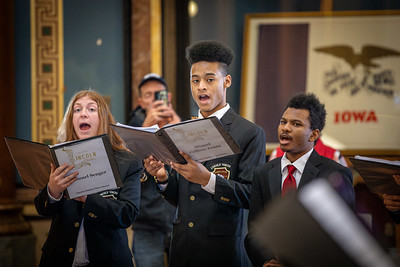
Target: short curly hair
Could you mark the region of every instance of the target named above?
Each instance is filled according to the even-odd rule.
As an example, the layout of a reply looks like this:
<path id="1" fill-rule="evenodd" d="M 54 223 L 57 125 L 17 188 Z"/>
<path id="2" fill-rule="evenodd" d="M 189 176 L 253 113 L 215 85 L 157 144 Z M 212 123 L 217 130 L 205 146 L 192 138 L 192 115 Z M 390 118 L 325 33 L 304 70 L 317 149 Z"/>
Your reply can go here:
<path id="1" fill-rule="evenodd" d="M 191 66 L 195 63 L 202 61 L 214 62 L 218 62 L 222 68 L 226 75 L 228 72 L 229 67 L 234 57 L 234 53 L 230 48 L 223 44 L 217 41 L 208 40 L 206 41 L 200 41 L 186 48 L 186 58 Z"/>
<path id="2" fill-rule="evenodd" d="M 325 125 L 326 119 L 326 112 L 325 105 L 321 103 L 314 93 L 302 93 L 294 96 L 290 99 L 285 108 L 285 111 L 287 108 L 304 109 L 309 111 L 309 116 L 310 126 L 311 130 L 319 129 L 321 133 Z"/>

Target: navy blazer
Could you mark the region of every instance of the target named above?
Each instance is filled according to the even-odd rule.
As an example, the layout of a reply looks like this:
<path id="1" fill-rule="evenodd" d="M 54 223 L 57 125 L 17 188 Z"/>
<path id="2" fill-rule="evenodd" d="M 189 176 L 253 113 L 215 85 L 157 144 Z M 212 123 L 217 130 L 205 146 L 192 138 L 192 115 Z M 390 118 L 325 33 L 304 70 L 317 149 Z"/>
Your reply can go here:
<path id="1" fill-rule="evenodd" d="M 48 237 L 42 248 L 42 256 L 39 266 L 72 266 L 75 252 L 75 247 L 82 219 L 84 219 L 84 227 L 90 263 L 94 266 L 133 266 L 132 255 L 128 243 L 126 228 L 130 226 L 138 214 L 140 199 L 140 174 L 143 170 L 141 162 L 132 154 L 125 151 L 117 151 L 115 156 L 122 180 L 123 186 L 119 189 L 106 191 L 96 194 L 88 195 L 85 204 L 75 200 L 63 198 L 59 202 L 51 203 L 48 197 L 47 186 L 39 192 L 34 201 L 38 214 L 46 216 L 52 216 L 52 221 Z"/>
<path id="2" fill-rule="evenodd" d="M 261 266 L 267 261 L 276 258 L 272 251 L 267 252 L 258 247 L 251 234 L 251 230 L 252 222 L 263 212 L 266 207 L 274 198 L 281 197 L 281 184 L 282 180 L 281 167 L 281 156 L 257 168 L 253 182 L 251 194 L 249 216 L 249 234 L 246 235 L 245 244 L 246 250 L 249 257 L 255 267 Z M 299 191 L 308 183 L 318 178 L 328 178 L 335 173 L 339 173 L 343 179 L 336 189 L 352 209 L 355 205 L 355 197 L 352 174 L 350 169 L 345 167 L 331 159 L 321 156 L 314 150 L 311 154 L 305 166 L 298 188 Z"/>
<path id="3" fill-rule="evenodd" d="M 265 134 L 262 128 L 248 121 L 229 109 L 221 119 L 221 122 L 227 131 L 233 138 L 243 152 L 237 155 L 225 157 L 204 162 L 203 164 L 208 170 L 217 174 L 215 189 L 215 194 L 211 194 L 201 188 L 201 185 L 190 182 L 182 177 L 175 171 L 170 172 L 169 183 L 163 194 L 167 200 L 176 205 L 178 209 L 173 228 L 170 258 L 170 267 L 183 266 L 242 266 L 246 256 L 243 246 L 243 211 L 249 207 L 250 186 L 252 181 L 254 168 L 266 161 L 265 150 Z"/>

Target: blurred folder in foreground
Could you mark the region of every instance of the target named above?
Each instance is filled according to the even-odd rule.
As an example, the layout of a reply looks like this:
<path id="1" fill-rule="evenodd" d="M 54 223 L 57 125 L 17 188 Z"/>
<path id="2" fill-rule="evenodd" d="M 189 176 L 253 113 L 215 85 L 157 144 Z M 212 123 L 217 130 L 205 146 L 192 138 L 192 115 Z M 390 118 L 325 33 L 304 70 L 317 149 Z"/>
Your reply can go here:
<path id="1" fill-rule="evenodd" d="M 393 176 L 395 174 L 400 174 L 400 161 L 393 161 L 376 158 L 356 156 L 350 159 L 355 169 L 357 170 L 368 187 L 372 192 L 380 194 L 400 194 L 400 186 L 394 181 Z"/>
<path id="2" fill-rule="evenodd" d="M 273 251 L 287 266 L 306 267 L 336 267 L 340 266 L 369 267 L 392 267 L 399 266 L 384 250 L 328 182 L 323 179 L 319 179 L 309 184 L 296 194 L 287 195 L 287 197 L 277 200 L 255 221 L 254 234 L 260 245 Z"/>

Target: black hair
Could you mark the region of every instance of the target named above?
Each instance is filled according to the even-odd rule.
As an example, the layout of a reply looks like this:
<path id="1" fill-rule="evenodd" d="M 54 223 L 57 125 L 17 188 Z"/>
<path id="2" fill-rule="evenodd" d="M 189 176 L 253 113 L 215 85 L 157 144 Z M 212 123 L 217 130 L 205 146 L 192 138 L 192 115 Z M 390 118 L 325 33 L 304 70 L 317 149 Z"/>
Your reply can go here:
<path id="1" fill-rule="evenodd" d="M 310 126 L 311 130 L 317 129 L 321 132 L 325 125 L 326 117 L 326 112 L 325 105 L 321 103 L 314 93 L 303 93 L 302 94 L 298 94 L 292 97 L 287 104 L 285 110 L 288 108 L 304 109 L 309 111 L 309 116 Z"/>
<path id="2" fill-rule="evenodd" d="M 223 71 L 225 75 L 228 73 L 228 69 L 233 59 L 234 55 L 233 51 L 225 45 L 217 41 L 200 41 L 186 48 L 186 58 L 191 66 L 195 63 L 202 61 L 214 62 L 218 62 Z"/>

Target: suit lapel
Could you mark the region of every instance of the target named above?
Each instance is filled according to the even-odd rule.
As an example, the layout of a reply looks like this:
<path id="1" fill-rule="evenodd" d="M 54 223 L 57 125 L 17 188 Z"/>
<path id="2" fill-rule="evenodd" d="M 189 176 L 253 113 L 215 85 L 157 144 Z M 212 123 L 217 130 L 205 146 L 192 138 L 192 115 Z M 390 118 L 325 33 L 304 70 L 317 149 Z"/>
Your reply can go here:
<path id="1" fill-rule="evenodd" d="M 310 157 L 307 162 L 305 167 L 300 181 L 299 188 L 302 187 L 311 181 L 317 178 L 317 177 L 319 173 L 319 169 L 317 168 L 320 164 L 320 155 L 314 150 L 310 156 Z"/>
<path id="2" fill-rule="evenodd" d="M 227 131 L 228 132 L 230 131 L 230 127 L 236 115 L 232 108 L 229 108 L 227 112 L 223 115 L 220 121 Z"/>
<path id="3" fill-rule="evenodd" d="M 270 189 L 270 193 L 272 198 L 278 195 L 279 197 L 281 194 L 281 182 L 282 178 L 281 169 L 281 164 L 279 159 L 279 164 L 278 164 L 273 168 L 270 171 L 269 169 L 268 177 L 270 177 L 269 182 Z"/>

